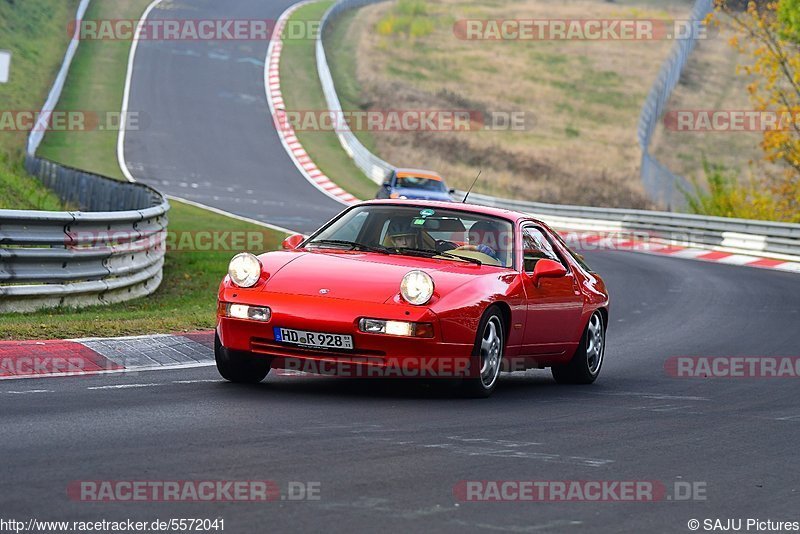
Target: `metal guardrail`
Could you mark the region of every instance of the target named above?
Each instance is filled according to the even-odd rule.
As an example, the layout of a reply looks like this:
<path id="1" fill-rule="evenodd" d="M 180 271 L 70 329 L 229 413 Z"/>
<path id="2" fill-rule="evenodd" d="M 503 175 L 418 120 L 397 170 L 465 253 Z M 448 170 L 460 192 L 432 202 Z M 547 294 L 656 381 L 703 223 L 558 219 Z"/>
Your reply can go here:
<path id="1" fill-rule="evenodd" d="M 641 235 L 685 246 L 718 247 L 744 253 L 757 254 L 795 261 L 800 255 L 800 224 L 793 224 L 656 211 L 589 207 L 551 204 L 502 199 L 472 192 L 469 197 L 470 203 L 493 206 L 531 214 L 559 229 L 594 231 Z M 463 196 L 464 191 L 457 191 L 457 195 Z"/>
<path id="2" fill-rule="evenodd" d="M 714 0 L 696 0 L 690 16 L 692 33 L 688 38 L 676 40 L 655 81 L 642 108 L 638 128 L 638 139 L 642 154 L 640 173 L 641 179 L 646 192 L 651 199 L 670 207 L 684 206 L 686 202 L 683 191 L 691 191 L 690 185 L 685 178 L 674 174 L 648 151 L 657 125 L 664 113 L 666 105 L 697 42 L 697 24 L 701 23 L 714 9 Z"/>
<path id="3" fill-rule="evenodd" d="M 558 228 L 610 232 L 641 232 L 650 237 L 690 246 L 719 247 L 729 250 L 793 260 L 800 258 L 800 224 L 791 224 L 654 211 L 587 207 L 551 204 L 505 199 L 471 192 L 469 202 L 529 213 Z M 652 191 L 674 194 L 677 176 L 667 183 L 663 177 L 669 172 L 647 153 L 654 129 L 664 110 L 666 103 L 695 44 L 695 40 L 680 40 L 675 46 L 646 102 L 639 130 L 639 140 L 647 161 L 642 163 L 649 177 L 645 185 L 651 184 Z M 345 125 L 336 132 L 344 149 L 365 174 L 378 182 L 394 167 L 368 151 Z M 322 38 L 317 41 L 316 52 L 318 72 L 329 110 L 342 110 L 327 61 Z M 321 37 L 332 19 L 346 10 L 386 0 L 340 0 L 327 11 L 321 21 Z M 713 7 L 713 0 L 697 0 L 692 15 L 692 20 L 702 20 Z M 463 199 L 464 191 L 455 193 Z"/>
<path id="4" fill-rule="evenodd" d="M 69 45 L 38 122 L 29 134 L 25 162 L 26 170 L 55 192 L 66 205 L 75 207 L 75 211 L 58 212 L 0 209 L 0 312 L 24 312 L 59 306 L 78 307 L 119 302 L 147 295 L 156 290 L 162 282 L 169 204 L 161 193 L 145 185 L 119 181 L 61 165 L 35 156 L 35 152 L 43 138 L 50 112 L 56 107 L 79 43 L 76 38 Z M 80 0 L 75 21 L 81 21 L 91 0 Z"/>
<path id="5" fill-rule="evenodd" d="M 386 0 L 341 0 L 333 5 L 323 16 L 320 22 L 319 37 L 316 43 L 316 56 L 318 73 L 329 111 L 342 112 L 341 105 L 328 64 L 323 42 L 323 36 L 330 21 L 343 12 L 367 5 L 381 2 Z M 346 125 L 342 128 L 336 128 L 336 134 L 343 148 L 365 175 L 380 185 L 394 167 L 369 151 L 358 139 L 352 131 Z"/>
<path id="6" fill-rule="evenodd" d="M 77 307 L 118 302 L 146 295 L 155 291 L 161 282 L 166 240 L 168 201 L 161 194 L 145 185 L 123 182 L 66 167 L 29 155 L 26 159 L 27 170 L 55 189 L 64 201 L 89 211 L 72 211 L 56 212 L 0 209 L 0 312 L 20 312 L 58 306 Z"/>

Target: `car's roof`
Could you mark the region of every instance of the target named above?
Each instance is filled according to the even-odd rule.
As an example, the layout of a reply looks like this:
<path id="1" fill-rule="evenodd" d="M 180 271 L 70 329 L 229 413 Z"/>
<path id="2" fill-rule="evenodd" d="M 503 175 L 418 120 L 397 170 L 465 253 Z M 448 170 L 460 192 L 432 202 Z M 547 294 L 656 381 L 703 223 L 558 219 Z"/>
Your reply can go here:
<path id="1" fill-rule="evenodd" d="M 406 200 L 384 199 L 376 199 L 362 202 L 360 205 L 394 205 L 403 207 L 416 206 L 423 208 L 434 208 L 461 211 L 497 217 L 507 219 L 515 222 L 522 219 L 535 219 L 528 214 L 500 208 L 473 204 L 468 204 L 457 202 L 449 202 L 426 200 Z"/>
<path id="2" fill-rule="evenodd" d="M 399 177 L 405 177 L 409 176 L 414 177 L 419 177 L 432 179 L 438 181 L 443 181 L 443 177 L 437 173 L 433 171 L 429 170 L 409 168 L 395 168 L 395 174 Z"/>

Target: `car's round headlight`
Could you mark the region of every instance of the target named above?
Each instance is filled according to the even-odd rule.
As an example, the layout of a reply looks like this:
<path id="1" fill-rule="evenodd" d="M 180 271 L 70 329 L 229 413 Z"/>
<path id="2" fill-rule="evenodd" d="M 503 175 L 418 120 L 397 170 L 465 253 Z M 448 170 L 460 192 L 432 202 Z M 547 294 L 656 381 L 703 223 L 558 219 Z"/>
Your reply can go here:
<path id="1" fill-rule="evenodd" d="M 250 253 L 240 253 L 233 257 L 229 264 L 228 273 L 232 282 L 239 287 L 252 287 L 257 283 L 261 276 L 262 267 L 258 258 Z"/>
<path id="2" fill-rule="evenodd" d="M 434 283 L 429 274 L 419 270 L 414 270 L 409 272 L 403 277 L 400 288 L 402 297 L 411 304 L 418 305 L 423 305 L 427 303 L 433 295 L 434 287 Z"/>

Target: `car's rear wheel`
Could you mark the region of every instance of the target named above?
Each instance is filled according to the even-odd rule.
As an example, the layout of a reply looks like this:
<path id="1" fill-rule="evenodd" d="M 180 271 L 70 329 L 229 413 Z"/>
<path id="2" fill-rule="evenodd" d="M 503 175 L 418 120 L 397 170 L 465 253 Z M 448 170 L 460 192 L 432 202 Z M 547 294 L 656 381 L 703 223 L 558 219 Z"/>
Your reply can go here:
<path id="1" fill-rule="evenodd" d="M 218 371 L 223 378 L 229 381 L 237 383 L 257 383 L 261 381 L 266 377 L 270 370 L 270 364 L 269 360 L 254 356 L 252 353 L 232 350 L 227 348 L 222 345 L 218 335 L 215 335 L 215 360 Z"/>
<path id="2" fill-rule="evenodd" d="M 463 391 L 467 396 L 482 398 L 490 396 L 496 386 L 502 365 L 505 343 L 503 322 L 500 310 L 492 306 L 484 315 L 480 322 L 472 357 L 472 367 L 470 371 L 470 377 L 465 379 L 462 385 Z"/>
<path id="3" fill-rule="evenodd" d="M 596 310 L 590 318 L 575 354 L 567 365 L 553 366 L 551 370 L 554 378 L 559 384 L 592 384 L 598 377 L 603 363 L 605 346 L 605 328 L 602 314 Z"/>

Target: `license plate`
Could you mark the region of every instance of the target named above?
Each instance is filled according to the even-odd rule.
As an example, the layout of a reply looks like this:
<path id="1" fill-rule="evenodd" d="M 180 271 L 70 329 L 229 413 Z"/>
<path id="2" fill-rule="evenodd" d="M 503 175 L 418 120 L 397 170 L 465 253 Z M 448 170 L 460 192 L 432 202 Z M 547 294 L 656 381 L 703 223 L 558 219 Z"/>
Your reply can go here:
<path id="1" fill-rule="evenodd" d="M 286 343 L 315 348 L 328 349 L 353 350 L 352 336 L 348 335 L 321 333 L 274 327 L 274 336 L 276 341 Z"/>

